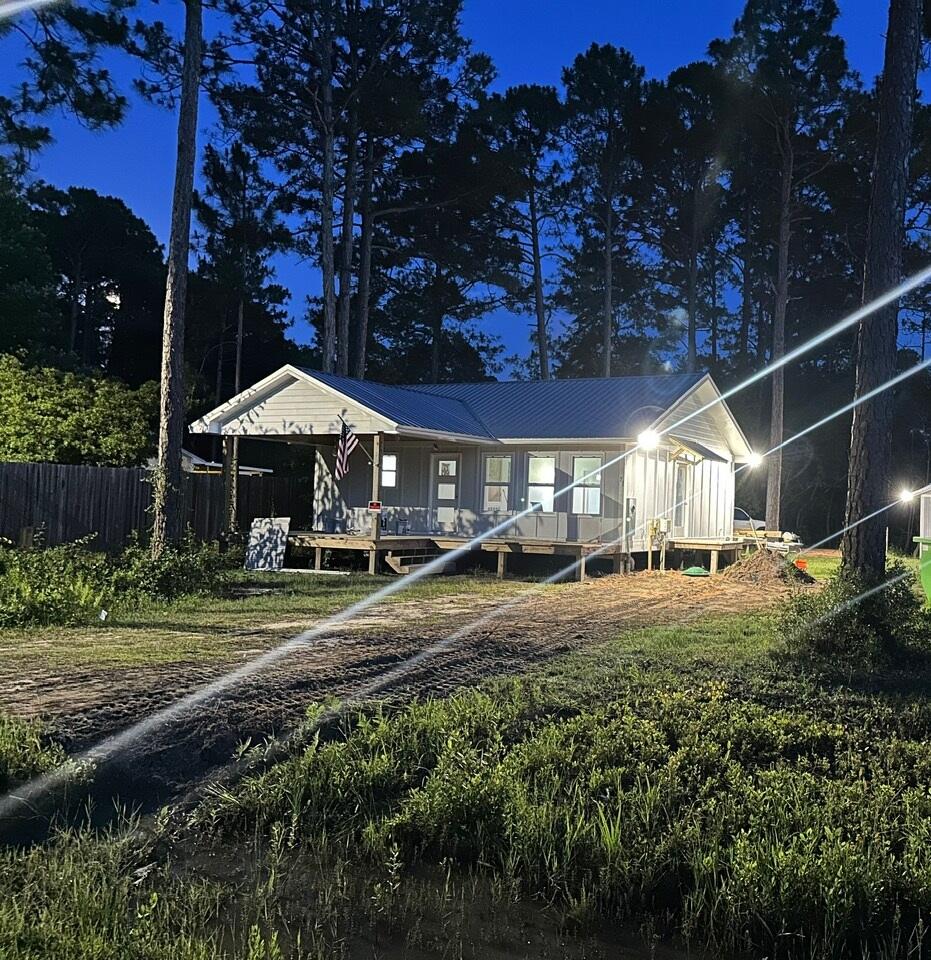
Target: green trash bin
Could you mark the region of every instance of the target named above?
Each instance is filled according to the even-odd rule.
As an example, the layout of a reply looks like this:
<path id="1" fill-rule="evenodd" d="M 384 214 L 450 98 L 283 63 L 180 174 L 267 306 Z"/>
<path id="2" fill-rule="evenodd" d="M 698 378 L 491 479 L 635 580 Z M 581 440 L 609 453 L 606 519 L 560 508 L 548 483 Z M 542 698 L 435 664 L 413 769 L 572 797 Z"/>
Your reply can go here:
<path id="1" fill-rule="evenodd" d="M 930 604 L 931 602 L 931 538 L 915 537 L 913 541 L 919 545 L 919 576 Z"/>

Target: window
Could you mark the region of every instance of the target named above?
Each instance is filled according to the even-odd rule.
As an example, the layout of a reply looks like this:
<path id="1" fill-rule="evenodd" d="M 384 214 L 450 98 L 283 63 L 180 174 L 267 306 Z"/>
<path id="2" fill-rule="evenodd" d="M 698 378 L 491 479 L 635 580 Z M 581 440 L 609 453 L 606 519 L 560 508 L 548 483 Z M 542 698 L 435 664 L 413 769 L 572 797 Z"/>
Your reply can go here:
<path id="1" fill-rule="evenodd" d="M 556 470 L 556 456 L 544 456 L 530 455 L 528 466 L 528 501 L 531 509 L 541 512 L 553 512 L 554 506 Z"/>
<path id="2" fill-rule="evenodd" d="M 442 459 L 438 461 L 438 475 L 442 477 L 455 477 L 457 473 L 457 465 L 458 461 L 455 459 Z"/>
<path id="3" fill-rule="evenodd" d="M 572 513 L 586 515 L 601 515 L 601 477 L 602 457 L 573 457 L 573 468 Z"/>
<path id="4" fill-rule="evenodd" d="M 676 462 L 675 473 L 674 510 L 673 525 L 676 527 L 682 527 L 685 523 L 686 493 L 689 465 L 681 460 Z"/>
<path id="5" fill-rule="evenodd" d="M 511 478 L 512 456 L 487 456 L 484 461 L 483 511 L 488 512 L 507 512 L 509 503 L 509 493 Z"/>
<path id="6" fill-rule="evenodd" d="M 382 456 L 381 471 L 381 486 L 384 488 L 393 488 L 397 486 L 397 454 L 385 454 Z"/>

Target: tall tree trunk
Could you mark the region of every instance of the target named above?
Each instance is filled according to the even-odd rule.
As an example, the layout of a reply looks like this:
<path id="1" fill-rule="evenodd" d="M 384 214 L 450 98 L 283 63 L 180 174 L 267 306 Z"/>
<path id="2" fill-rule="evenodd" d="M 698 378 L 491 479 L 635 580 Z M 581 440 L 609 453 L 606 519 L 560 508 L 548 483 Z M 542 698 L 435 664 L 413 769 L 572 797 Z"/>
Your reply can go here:
<path id="1" fill-rule="evenodd" d="M 865 304 L 900 283 L 907 181 L 907 165 L 911 142 L 914 97 L 919 58 L 922 0 L 891 0 L 879 100 L 877 149 L 874 160 L 862 299 Z M 845 521 L 849 525 L 883 506 L 889 499 L 893 397 L 889 390 L 855 408 L 852 426 Z M 861 320 L 858 329 L 855 397 L 860 397 L 889 380 L 895 373 L 898 321 L 897 300 Z M 885 521 L 879 517 L 848 530 L 841 543 L 845 568 L 867 579 L 878 580 L 885 572 Z"/>
<path id="2" fill-rule="evenodd" d="M 72 286 L 70 302 L 70 316 L 69 349 L 71 353 L 77 353 L 77 342 L 81 304 L 80 301 L 83 284 L 82 268 L 79 261 L 74 272 L 74 280 Z"/>
<path id="3" fill-rule="evenodd" d="M 771 361 L 776 362 L 785 355 L 785 327 L 789 288 L 789 277 L 788 268 L 791 233 L 792 200 L 794 172 L 794 155 L 790 134 L 786 134 L 783 145 L 777 259 L 777 271 L 774 302 Z M 783 464 L 782 450 L 777 450 L 767 457 L 768 468 L 766 498 L 766 526 L 768 530 L 779 530 L 781 522 L 781 495 Z M 782 444 L 784 429 L 784 409 L 785 387 L 784 367 L 780 367 L 772 373 L 772 406 L 770 424 L 770 449 Z"/>
<path id="4" fill-rule="evenodd" d="M 347 138 L 347 155 L 342 210 L 341 239 L 341 254 L 339 284 L 339 299 L 337 312 L 338 332 L 337 341 L 338 361 L 337 368 L 339 375 L 348 376 L 350 363 L 351 280 L 354 243 L 354 224 L 356 188 L 357 145 L 358 131 L 357 109 L 353 107 Z"/>
<path id="5" fill-rule="evenodd" d="M 333 61 L 331 27 L 329 21 L 320 39 L 321 58 L 323 164 L 321 190 L 320 247 L 323 290 L 323 350 L 322 367 L 325 372 L 333 372 L 336 350 L 335 264 L 333 233 L 335 190 L 335 141 L 333 99 Z M 323 17 L 330 17 L 329 11 L 324 11 Z"/>
<path id="6" fill-rule="evenodd" d="M 226 332 L 225 325 L 220 332 L 220 338 L 217 344 L 217 351 L 215 375 L 214 406 L 217 407 L 223 402 L 222 387 L 223 381 L 223 370 L 225 355 L 225 338 Z M 215 460 L 222 454 L 222 438 L 218 434 L 214 439 L 213 454 Z"/>
<path id="7" fill-rule="evenodd" d="M 603 352 L 603 375 L 606 379 L 611 376 L 613 344 L 613 213 L 610 199 L 605 206 L 604 278 L 602 348 Z"/>
<path id="8" fill-rule="evenodd" d="M 738 340 L 738 352 L 741 371 L 749 368 L 749 340 L 752 321 L 752 280 L 750 266 L 752 222 L 752 205 L 748 193 L 744 211 L 742 249 L 741 296 L 740 321 Z"/>
<path id="9" fill-rule="evenodd" d="M 687 269 L 688 273 L 687 282 L 687 322 L 688 326 L 687 365 L 687 372 L 695 372 L 697 360 L 697 292 L 698 260 L 693 246 L 689 252 Z"/>
<path id="10" fill-rule="evenodd" d="M 239 436 L 225 438 L 223 467 L 225 502 L 225 528 L 228 535 L 236 532 L 238 525 Z M 241 381 L 244 326 L 244 292 L 240 291 L 237 313 L 237 323 L 233 396 L 238 395 L 242 390 Z"/>
<path id="11" fill-rule="evenodd" d="M 695 371 L 697 362 L 697 293 L 698 271 L 699 217 L 699 184 L 693 188 L 692 201 L 692 213 L 687 266 L 687 299 L 688 321 L 687 370 L 690 373 Z"/>
<path id="12" fill-rule="evenodd" d="M 366 139 L 360 202 L 361 227 L 358 289 L 357 294 L 358 310 L 356 350 L 354 369 L 354 376 L 359 379 L 364 379 L 366 370 L 368 333 L 369 307 L 371 283 L 372 248 L 374 233 L 374 218 L 372 208 L 372 198 L 375 162 L 375 139 L 370 134 Z"/>
<path id="13" fill-rule="evenodd" d="M 719 358 L 719 325 L 718 302 L 718 276 L 717 253 L 716 245 L 712 242 L 709 253 L 710 279 L 710 364 L 712 372 L 716 372 Z"/>
<path id="14" fill-rule="evenodd" d="M 85 366 L 92 363 L 92 342 L 97 333 L 94 323 L 96 302 L 97 302 L 95 285 L 87 285 L 85 289 L 85 297 L 81 335 L 81 359 Z"/>
<path id="15" fill-rule="evenodd" d="M 434 288 L 432 295 L 433 306 L 432 319 L 431 366 L 431 383 L 438 383 L 440 378 L 441 345 L 443 326 L 443 313 L 441 305 L 440 286 L 441 271 L 438 263 L 435 267 Z"/>
<path id="16" fill-rule="evenodd" d="M 536 172 L 534 169 L 531 173 L 531 181 L 529 193 L 529 206 L 534 294 L 537 334 L 537 343 L 540 379 L 548 380 L 550 376 L 549 367 L 546 313 L 543 288 L 542 265 L 539 235 L 539 225 L 537 215 L 536 190 L 535 182 Z"/>
<path id="17" fill-rule="evenodd" d="M 158 449 L 158 465 L 154 475 L 152 554 L 158 558 L 168 544 L 179 541 L 183 533 L 182 447 L 185 425 L 185 396 L 183 359 L 185 315 L 192 198 L 196 159 L 197 116 L 202 53 L 202 0 L 186 0 L 184 53 L 168 263 L 163 331 Z"/>

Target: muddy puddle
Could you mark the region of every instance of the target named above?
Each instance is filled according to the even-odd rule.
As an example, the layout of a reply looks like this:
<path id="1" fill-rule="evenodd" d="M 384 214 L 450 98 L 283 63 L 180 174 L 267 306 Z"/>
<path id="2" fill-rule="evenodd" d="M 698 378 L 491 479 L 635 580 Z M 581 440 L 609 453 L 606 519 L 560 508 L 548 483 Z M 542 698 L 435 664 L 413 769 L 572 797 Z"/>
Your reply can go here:
<path id="1" fill-rule="evenodd" d="M 190 850 L 175 865 L 176 876 L 219 884 L 235 893 L 220 915 L 220 934 L 232 953 L 259 927 L 267 941 L 273 935 L 283 958 L 325 957 L 343 960 L 575 960 L 711 960 L 711 955 L 661 937 L 650 922 L 613 924 L 598 918 L 593 903 L 577 902 L 559 905 L 524 899 L 516 883 L 482 871 L 466 873 L 452 864 L 410 869 L 390 855 L 386 863 L 363 867 L 357 858 L 347 859 L 328 852 L 284 849 L 273 842 L 260 857 L 237 846 Z"/>

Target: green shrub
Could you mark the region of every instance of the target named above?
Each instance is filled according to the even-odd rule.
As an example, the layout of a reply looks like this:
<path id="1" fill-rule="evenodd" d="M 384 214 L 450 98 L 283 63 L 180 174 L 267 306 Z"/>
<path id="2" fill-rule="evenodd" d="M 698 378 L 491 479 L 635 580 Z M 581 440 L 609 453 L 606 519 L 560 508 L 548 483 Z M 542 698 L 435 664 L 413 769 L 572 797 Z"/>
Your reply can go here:
<path id="1" fill-rule="evenodd" d="M 109 601 L 109 564 L 105 556 L 87 550 L 82 544 L 61 546 L 43 550 L 21 550 L 0 548 L 0 626 L 16 626 L 28 624 L 51 625 L 70 625 L 90 621 Z"/>
<path id="2" fill-rule="evenodd" d="M 157 561 L 152 558 L 147 548 L 137 543 L 129 546 L 116 559 L 89 550 L 83 542 L 41 550 L 23 550 L 0 548 L 0 627 L 32 625 L 72 625 L 90 622 L 99 616 L 101 610 L 127 609 L 147 600 L 170 600 L 183 595 L 214 591 L 221 581 L 227 564 L 213 546 L 188 540 L 177 547 L 168 547 Z"/>
<path id="3" fill-rule="evenodd" d="M 13 784 L 26 781 L 63 763 L 65 759 L 64 751 L 57 745 L 48 740 L 44 727 L 39 721 L 20 718 L 0 713 L 0 795 Z"/>
<path id="4" fill-rule="evenodd" d="M 895 733 L 895 717 L 866 709 L 853 727 L 810 714 L 746 701 L 719 682 L 697 687 L 643 681 L 635 669 L 619 677 L 615 701 L 571 710 L 516 680 L 495 693 L 465 692 L 442 702 L 416 703 L 391 716 L 361 716 L 346 722 L 342 738 L 322 737 L 295 757 L 216 796 L 198 812 L 199 824 L 248 837 L 260 826 L 315 849 L 329 841 L 366 851 L 380 864 L 396 849 L 416 873 L 419 860 L 453 860 L 466 867 L 489 868 L 525 894 L 558 904 L 569 914 L 577 903 L 610 919 L 649 914 L 717 947 L 715 955 L 748 950 L 753 956 L 843 958 L 898 955 L 897 948 L 920 941 L 931 911 L 931 800 L 927 790 L 931 748 L 922 738 L 903 739 Z"/>
<path id="5" fill-rule="evenodd" d="M 112 590 L 115 596 L 170 600 L 186 594 L 211 592 L 217 588 L 223 577 L 227 563 L 213 545 L 201 543 L 189 539 L 176 547 L 168 546 L 157 560 L 153 559 L 147 546 L 137 543 L 130 544 L 115 562 L 111 580 Z"/>
<path id="6" fill-rule="evenodd" d="M 915 575 L 907 568 L 897 562 L 887 570 L 885 578 L 877 583 L 868 583 L 841 570 L 820 592 L 802 594 L 789 603 L 780 621 L 786 649 L 790 656 L 825 667 L 842 670 L 874 670 L 905 654 L 931 650 L 931 616 L 918 594 Z"/>
<path id="7" fill-rule="evenodd" d="M 138 830 L 127 829 L 124 837 L 102 836 L 91 831 L 64 831 L 50 843 L 21 850 L 0 850 L 0 957 L 33 960 L 52 958 L 79 960 L 207 960 L 230 955 L 216 934 L 207 930 L 208 925 L 216 928 L 224 906 L 214 885 L 176 880 L 167 867 L 155 867 L 138 848 Z"/>

